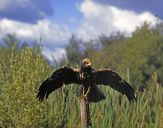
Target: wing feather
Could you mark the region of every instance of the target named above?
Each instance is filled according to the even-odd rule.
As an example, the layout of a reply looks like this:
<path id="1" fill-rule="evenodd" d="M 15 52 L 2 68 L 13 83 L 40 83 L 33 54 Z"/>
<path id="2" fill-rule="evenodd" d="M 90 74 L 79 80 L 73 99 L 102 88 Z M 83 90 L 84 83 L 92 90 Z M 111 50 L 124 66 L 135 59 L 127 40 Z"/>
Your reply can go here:
<path id="1" fill-rule="evenodd" d="M 120 77 L 115 71 L 108 69 L 100 69 L 94 72 L 94 79 L 96 84 L 99 85 L 108 85 L 119 92 L 126 95 L 129 101 L 132 102 L 136 101 L 136 97 L 134 89 L 132 88 L 130 84 Z"/>
<path id="2" fill-rule="evenodd" d="M 53 72 L 53 74 L 43 82 L 39 88 L 39 90 L 37 96 L 38 100 L 42 101 L 44 98 L 44 97 L 48 98 L 49 94 L 56 90 L 57 89 L 61 87 L 65 84 L 66 85 L 73 83 L 81 84 L 80 83 L 79 74 L 78 70 L 68 67 L 61 67 L 61 68 Z"/>

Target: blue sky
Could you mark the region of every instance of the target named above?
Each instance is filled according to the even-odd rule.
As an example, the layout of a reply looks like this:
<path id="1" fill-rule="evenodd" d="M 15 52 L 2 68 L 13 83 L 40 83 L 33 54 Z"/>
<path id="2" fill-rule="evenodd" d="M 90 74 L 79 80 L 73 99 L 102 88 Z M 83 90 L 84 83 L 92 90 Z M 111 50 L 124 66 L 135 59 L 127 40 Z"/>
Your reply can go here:
<path id="1" fill-rule="evenodd" d="M 53 21 L 61 25 L 68 25 L 66 24 L 70 25 L 71 29 L 75 29 L 78 25 L 79 24 L 74 21 L 76 20 L 80 20 L 82 18 L 82 14 L 79 12 L 78 7 L 80 6 L 81 0 L 61 0 L 63 1 L 59 0 L 56 0 L 52 1 L 54 12 L 54 14 L 52 18 Z"/>
<path id="2" fill-rule="evenodd" d="M 150 22 L 151 26 L 155 25 L 158 21 L 162 21 L 163 15 L 163 9 L 161 6 L 163 5 L 163 1 L 157 0 L 45 0 L 47 1 L 39 0 L 13 0 L 0 0 L 0 38 L 2 38 L 5 34 L 10 33 L 14 33 L 18 38 L 22 40 L 26 40 L 30 42 L 33 40 L 39 40 L 42 36 L 44 48 L 43 51 L 44 55 L 51 59 L 53 55 L 57 59 L 63 56 L 63 54 L 66 54 L 64 48 L 72 34 L 75 34 L 78 38 L 82 38 L 84 40 L 96 39 L 103 34 L 108 36 L 117 32 L 118 31 L 124 32 L 126 35 L 130 35 L 134 31 L 136 27 L 141 25 L 145 21 Z"/>

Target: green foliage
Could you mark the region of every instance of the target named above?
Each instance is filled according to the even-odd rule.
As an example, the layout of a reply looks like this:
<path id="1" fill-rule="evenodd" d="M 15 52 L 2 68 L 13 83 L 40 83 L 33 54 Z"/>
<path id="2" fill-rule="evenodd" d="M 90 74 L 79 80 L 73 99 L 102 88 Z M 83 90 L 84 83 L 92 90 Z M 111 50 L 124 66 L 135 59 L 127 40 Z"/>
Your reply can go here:
<path id="1" fill-rule="evenodd" d="M 149 87 L 142 92 L 138 91 L 138 86 L 136 86 L 137 102 L 131 105 L 126 98 L 109 87 L 100 87 L 106 96 L 106 100 L 95 104 L 90 104 L 91 117 L 93 128 L 108 128 L 106 127 L 115 128 L 141 128 L 139 127 L 148 128 L 161 128 L 163 125 L 163 89 L 160 84 L 163 68 L 162 54 L 163 50 L 162 35 L 155 28 L 151 29 L 146 25 L 137 29 L 130 38 L 125 38 L 122 36 L 118 38 L 105 39 L 103 45 L 102 49 L 98 49 L 94 44 L 88 45 L 84 51 L 88 51 L 84 54 L 91 58 L 95 67 L 112 67 L 118 69 L 119 74 L 131 83 L 141 84 L 143 83 Z M 59 89 L 50 95 L 48 99 L 40 103 L 36 99 L 37 90 L 40 84 L 52 73 L 52 69 L 48 64 L 46 59 L 42 55 L 41 47 L 35 46 L 31 48 L 27 45 L 20 45 L 18 40 L 14 36 L 8 35 L 5 40 L 5 44 L 0 47 L 0 122 L 0 127 L 5 128 L 53 128 L 81 128 L 79 100 L 76 96 L 76 92 L 79 87 L 78 85 L 70 85 Z M 82 56 L 77 56 L 73 62 L 78 62 L 83 56 L 83 54 L 79 54 Z M 78 54 L 80 49 L 77 45 L 72 56 L 73 60 L 73 54 Z M 109 42 L 107 45 L 107 39 Z"/>
<path id="2" fill-rule="evenodd" d="M 124 70 L 124 69 L 129 68 L 130 70 L 131 79 L 131 83 L 135 85 L 136 86 L 146 85 L 146 82 L 150 80 L 151 75 L 153 72 L 157 72 L 158 76 L 160 82 L 163 83 L 162 79 L 161 78 L 163 75 L 163 41 L 163 35 L 159 32 L 157 27 L 155 28 L 150 28 L 148 24 L 144 24 L 143 26 L 139 28 L 133 33 L 131 37 L 125 38 L 122 36 L 114 38 L 104 38 L 104 42 L 101 38 L 102 42 L 101 43 L 103 47 L 102 50 L 95 50 L 89 54 L 89 58 L 92 58 L 95 67 L 111 67 L 117 69 L 120 67 Z"/>
<path id="3" fill-rule="evenodd" d="M 153 72 L 157 72 L 159 80 L 159 82 L 163 84 L 163 80 L 161 78 L 163 75 L 163 35 L 162 33 L 163 27 L 161 23 L 152 28 L 146 23 L 144 23 L 141 27 L 137 28 L 135 32 L 132 33 L 131 37 L 126 37 L 122 34 L 121 33 L 117 33 L 117 35 L 113 35 L 109 37 L 103 36 L 102 36 L 97 40 L 92 40 L 88 42 L 85 42 L 78 39 L 73 36 L 71 38 L 66 50 L 67 52 L 67 57 L 68 61 L 77 64 L 75 63 L 80 63 L 80 60 L 86 57 L 87 57 L 93 60 L 94 67 L 98 67 L 96 68 L 103 67 L 111 67 L 117 69 L 120 67 L 124 70 L 129 67 L 130 71 L 131 79 L 131 84 L 132 82 L 134 86 L 145 86 L 146 84 L 149 80 Z M 79 47 L 82 46 L 81 48 Z"/>
<path id="4" fill-rule="evenodd" d="M 46 113 L 44 112 L 46 108 L 46 104 L 39 104 L 36 100 L 35 98 L 37 86 L 35 85 L 39 85 L 42 80 L 47 77 L 47 76 L 51 71 L 50 67 L 47 64 L 44 60 L 42 56 L 41 51 L 40 49 L 37 49 L 37 54 L 34 49 L 28 47 L 20 48 L 17 47 L 17 42 L 14 42 L 11 46 L 10 42 L 7 43 L 10 44 L 0 50 L 1 53 L 0 58 L 0 93 L 0 127 L 34 127 L 42 126 L 44 125 L 43 118 L 45 121 L 46 117 Z"/>
<path id="5" fill-rule="evenodd" d="M 0 71 L 1 76 L 0 77 L 1 86 L 0 91 L 0 127 L 5 128 L 11 127 L 12 128 L 17 128 L 21 127 L 26 128 L 34 128 L 38 127 L 49 128 L 53 127 L 58 128 L 64 127 L 69 128 L 81 128 L 80 116 L 79 99 L 75 95 L 79 85 L 70 85 L 59 89 L 50 95 L 48 99 L 40 103 L 35 99 L 36 93 L 38 86 L 47 76 L 51 71 L 50 67 L 45 63 L 40 53 L 36 54 L 33 54 L 33 50 L 31 48 L 27 48 L 23 49 L 18 53 L 13 56 L 14 47 L 9 54 L 5 56 L 8 57 L 9 63 L 8 68 L 4 67 L 4 65 L 0 65 L 1 66 Z M 153 128 L 161 128 L 163 124 L 163 89 L 157 82 L 157 74 L 153 74 L 149 84 L 149 88 L 142 92 L 137 92 L 137 102 L 133 104 L 129 103 L 126 97 L 121 95 L 114 90 L 109 87 L 100 87 L 106 96 L 106 100 L 103 101 L 96 104 L 90 104 L 91 117 L 93 128 L 104 128 L 108 127 L 117 128 L 117 127 L 124 128 L 134 127 Z M 124 78 L 129 80 L 129 72 L 128 74 L 123 76 Z M 127 73 L 121 72 L 122 75 Z"/>

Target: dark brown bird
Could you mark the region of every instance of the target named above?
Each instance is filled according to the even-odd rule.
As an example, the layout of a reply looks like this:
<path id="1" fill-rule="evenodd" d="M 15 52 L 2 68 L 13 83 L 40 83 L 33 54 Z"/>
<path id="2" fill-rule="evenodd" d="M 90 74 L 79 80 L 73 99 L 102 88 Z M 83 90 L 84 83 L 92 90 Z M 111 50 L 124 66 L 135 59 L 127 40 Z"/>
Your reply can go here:
<path id="1" fill-rule="evenodd" d="M 103 93 L 100 90 L 97 85 L 103 85 L 108 86 L 108 85 L 119 92 L 126 95 L 129 101 L 132 102 L 136 101 L 136 97 L 134 89 L 123 79 L 114 71 L 109 69 L 100 69 L 96 70 L 91 67 L 91 61 L 88 59 L 84 59 L 82 62 L 81 67 L 78 69 L 73 68 L 65 66 L 55 71 L 54 72 L 50 77 L 45 80 L 39 88 L 38 95 L 37 93 L 37 97 L 41 102 L 44 98 L 44 97 L 48 98 L 49 94 L 56 90 L 64 85 L 75 83 L 80 85 L 80 88 L 78 92 L 77 91 L 77 96 L 83 95 L 88 98 L 88 101 L 91 102 L 97 102 L 102 100 L 106 98 L 105 97 Z"/>

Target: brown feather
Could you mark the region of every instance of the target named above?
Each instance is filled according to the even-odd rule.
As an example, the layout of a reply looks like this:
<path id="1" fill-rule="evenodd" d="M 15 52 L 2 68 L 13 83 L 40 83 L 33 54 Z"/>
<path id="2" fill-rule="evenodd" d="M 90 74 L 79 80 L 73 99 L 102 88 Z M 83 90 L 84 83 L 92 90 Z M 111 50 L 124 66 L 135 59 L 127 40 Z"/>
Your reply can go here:
<path id="1" fill-rule="evenodd" d="M 104 95 L 96 85 L 108 85 L 119 92 L 126 95 L 129 101 L 132 102 L 136 101 L 136 97 L 134 89 L 132 88 L 130 84 L 123 79 L 114 71 L 110 69 L 102 69 L 94 70 L 91 66 L 91 61 L 88 59 L 84 59 L 82 62 L 80 69 L 77 69 L 64 66 L 55 71 L 54 72 L 51 76 L 45 80 L 39 88 L 38 95 L 37 93 L 37 97 L 41 102 L 44 98 L 44 97 L 48 98 L 49 94 L 56 90 L 64 85 L 69 85 L 67 84 L 75 83 L 81 85 L 82 83 L 82 85 L 77 95 L 83 95 L 83 88 L 84 90 L 84 94 L 85 96 L 85 93 L 89 100 L 89 102 L 97 102 L 102 100 L 106 98 L 105 97 Z M 88 88 L 90 88 L 90 91 L 87 93 Z"/>
<path id="2" fill-rule="evenodd" d="M 42 84 L 39 88 L 39 91 L 37 95 L 37 97 L 41 102 L 44 98 L 44 97 L 48 98 L 49 94 L 56 90 L 57 89 L 61 87 L 65 84 L 66 85 L 73 83 L 81 84 L 80 83 L 79 73 L 78 71 L 73 69 L 74 68 L 67 67 L 63 67 L 55 71 L 54 72 L 51 76 L 52 77 L 47 78 Z"/>
<path id="3" fill-rule="evenodd" d="M 94 79 L 96 84 L 99 85 L 108 85 L 119 92 L 126 95 L 128 99 L 130 102 L 134 102 L 136 99 L 135 91 L 134 90 L 128 82 L 127 82 L 118 75 L 115 71 L 107 69 L 100 69 L 94 72 Z"/>

